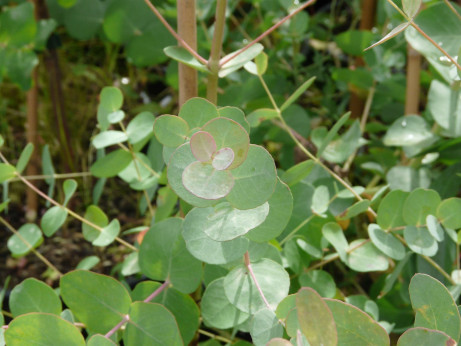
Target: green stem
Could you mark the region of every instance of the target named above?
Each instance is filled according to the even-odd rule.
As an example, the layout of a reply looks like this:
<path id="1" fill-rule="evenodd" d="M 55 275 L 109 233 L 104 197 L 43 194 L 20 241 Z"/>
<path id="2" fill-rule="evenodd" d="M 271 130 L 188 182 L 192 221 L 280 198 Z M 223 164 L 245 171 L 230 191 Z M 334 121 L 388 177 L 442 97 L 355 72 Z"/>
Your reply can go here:
<path id="1" fill-rule="evenodd" d="M 218 81 L 219 77 L 218 75 L 220 67 L 219 62 L 221 54 L 225 23 L 225 16 L 226 10 L 227 0 L 218 0 L 216 8 L 215 21 L 213 39 L 210 57 L 208 61 L 208 67 L 210 71 L 208 78 L 207 91 L 207 98 L 211 103 L 217 104 L 217 99 Z"/>
<path id="2" fill-rule="evenodd" d="M 26 179 L 30 181 L 31 180 L 44 180 L 52 178 L 53 179 L 65 179 L 74 178 L 87 177 L 93 175 L 89 172 L 79 172 L 75 173 L 60 174 L 46 175 L 38 175 L 22 176 Z M 11 182 L 20 181 L 20 179 L 18 178 L 13 178 L 8 181 Z"/>
<path id="3" fill-rule="evenodd" d="M 327 166 L 318 158 L 311 153 L 298 139 L 292 132 L 290 128 L 287 124 L 282 116 L 281 112 L 274 99 L 269 89 L 262 76 L 258 76 L 274 108 L 277 113 L 279 119 L 283 126 L 285 130 L 300 149 L 303 153 L 326 171 L 335 179 L 348 190 L 352 193 L 357 200 L 362 201 L 363 199 L 348 183 L 333 171 Z M 371 207 L 367 210 L 376 218 L 377 214 Z"/>
<path id="4" fill-rule="evenodd" d="M 2 223 L 13 233 L 31 250 L 34 254 L 38 258 L 48 267 L 53 271 L 57 273 L 60 277 L 64 275 L 50 262 L 29 243 L 12 225 L 7 222 L 4 218 L 0 217 L 0 222 Z"/>
<path id="5" fill-rule="evenodd" d="M 103 232 L 103 228 L 87 220 L 81 216 L 48 196 L 36 187 L 21 175 L 16 173 L 17 177 L 26 185 L 44 199 L 48 201 L 52 204 L 61 208 L 67 211 L 67 213 L 83 223 L 84 223 L 100 232 Z M 116 236 L 115 240 L 121 244 L 129 248 L 134 251 L 138 252 L 137 248 L 124 240 Z M 9 164 L 8 160 L 7 160 L 0 151 L 0 158 L 4 163 Z"/>
<path id="6" fill-rule="evenodd" d="M 224 60 L 220 63 L 220 67 L 232 60 L 244 52 L 252 46 L 262 40 L 288 20 L 309 6 L 316 2 L 316 0 L 309 0 L 301 5 L 294 11 L 292 12 L 263 33 L 243 48 L 238 51 Z"/>

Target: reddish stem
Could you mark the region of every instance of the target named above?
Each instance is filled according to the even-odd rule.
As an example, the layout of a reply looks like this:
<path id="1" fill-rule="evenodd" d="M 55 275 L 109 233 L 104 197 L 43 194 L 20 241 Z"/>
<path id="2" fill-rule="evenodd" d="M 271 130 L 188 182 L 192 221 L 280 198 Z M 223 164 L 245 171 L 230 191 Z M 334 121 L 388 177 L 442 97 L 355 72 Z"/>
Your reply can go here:
<path id="1" fill-rule="evenodd" d="M 161 22 L 166 28 L 186 50 L 187 50 L 198 60 L 202 63 L 202 64 L 207 65 L 208 61 L 201 56 L 189 45 L 183 40 L 169 24 L 166 20 L 157 9 L 149 0 L 145 0 L 145 2 L 150 8 Z"/>
<path id="2" fill-rule="evenodd" d="M 256 278 L 252 268 L 248 251 L 247 251 L 244 256 L 244 262 L 251 277 L 262 299 L 266 306 L 269 310 L 273 310 L 266 298 Z"/>
<path id="3" fill-rule="evenodd" d="M 278 22 L 255 39 L 246 46 L 229 57 L 220 62 L 219 68 L 220 66 L 220 68 L 225 64 L 232 60 L 236 57 L 241 54 L 252 46 L 257 43 L 263 39 L 276 29 L 279 27 L 289 19 L 309 6 L 316 2 L 316 0 L 309 0 L 294 11 Z"/>

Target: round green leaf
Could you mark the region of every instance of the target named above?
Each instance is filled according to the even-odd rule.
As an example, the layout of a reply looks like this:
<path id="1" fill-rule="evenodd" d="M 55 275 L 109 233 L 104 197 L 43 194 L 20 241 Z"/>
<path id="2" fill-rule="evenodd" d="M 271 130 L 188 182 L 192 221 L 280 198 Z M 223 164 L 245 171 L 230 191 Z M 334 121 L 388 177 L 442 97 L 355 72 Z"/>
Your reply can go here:
<path id="1" fill-rule="evenodd" d="M 216 200 L 227 196 L 234 186 L 234 179 L 232 175 L 229 171 L 216 170 L 209 164 L 197 161 L 192 163 L 186 167 L 182 175 L 182 181 L 185 188 L 194 195 L 200 198 L 211 200 Z"/>
<path id="2" fill-rule="evenodd" d="M 234 160 L 234 153 L 232 149 L 230 148 L 223 148 L 219 150 L 213 155 L 212 166 L 217 170 L 224 170 L 229 168 L 233 162 Z"/>
<path id="3" fill-rule="evenodd" d="M 21 47 L 30 44 L 33 40 L 37 31 L 37 26 L 34 17 L 34 7 L 32 3 L 25 2 L 16 6 L 9 6 L 3 9 L 0 19 L 2 26 L 0 33 L 0 40 L 10 46 L 17 47 Z"/>
<path id="4" fill-rule="evenodd" d="M 191 136 L 190 143 L 192 153 L 197 160 L 203 162 L 207 162 L 211 160 L 213 154 L 216 150 L 216 143 L 212 135 L 207 132 L 203 131 L 198 131 Z"/>
<path id="5" fill-rule="evenodd" d="M 137 66 L 141 67 L 157 65 L 168 60 L 167 56 L 163 53 L 163 49 L 168 46 L 176 43 L 174 39 L 162 23 L 153 16 L 149 25 L 145 27 L 142 35 L 136 35 L 130 39 L 126 46 L 126 55 L 130 62 Z"/>
<path id="6" fill-rule="evenodd" d="M 333 314 L 334 320 L 336 324 L 338 339 L 338 345 L 350 345 L 373 346 L 390 346 L 389 336 L 384 329 L 368 315 L 352 305 L 337 300 L 329 299 L 324 299 Z"/>
<path id="7" fill-rule="evenodd" d="M 428 215 L 426 218 L 426 222 L 427 228 L 430 234 L 439 242 L 443 241 L 444 239 L 444 231 L 442 227 L 436 217 L 432 215 Z"/>
<path id="8" fill-rule="evenodd" d="M 65 303 L 72 311 L 79 321 L 85 324 L 90 333 L 98 333 L 105 334 L 121 321 L 123 317 L 127 314 L 131 303 L 131 299 L 125 287 L 119 282 L 111 277 L 82 270 L 77 270 L 66 274 L 60 279 L 61 295 Z"/>
<path id="9" fill-rule="evenodd" d="M 89 270 L 91 269 L 100 262 L 100 258 L 96 256 L 88 256 L 81 260 L 76 267 L 76 269 L 80 269 Z"/>
<path id="10" fill-rule="evenodd" d="M 203 126 L 208 122 L 213 119 L 218 117 L 219 115 L 215 105 L 208 101 L 202 98 L 191 98 L 183 104 L 179 112 L 179 117 L 185 120 L 188 124 L 190 129 L 199 128 Z"/>
<path id="11" fill-rule="evenodd" d="M 247 157 L 244 163 L 231 171 L 235 181 L 234 186 L 226 198 L 235 208 L 242 209 L 251 209 L 261 205 L 270 199 L 274 191 L 277 180 L 275 164 L 271 155 L 262 147 L 254 145 L 250 145 Z"/>
<path id="12" fill-rule="evenodd" d="M 141 245 L 139 255 L 139 263 L 142 273 L 148 277 L 155 280 L 164 280 L 169 279 L 175 288 L 184 293 L 190 293 L 194 291 L 201 281 L 202 271 L 201 262 L 194 258 L 188 251 L 181 234 L 182 230 L 183 220 L 178 218 L 171 218 L 155 224 L 154 224 L 146 234 Z"/>
<path id="13" fill-rule="evenodd" d="M 106 178 L 115 176 L 122 171 L 129 165 L 132 160 L 132 156 L 129 152 L 122 149 L 117 150 L 113 151 L 99 159 L 90 167 L 90 171 L 95 177 L 102 178 Z"/>
<path id="14" fill-rule="evenodd" d="M 135 155 L 135 159 L 132 159 L 128 166 L 117 174 L 120 178 L 130 184 L 130 188 L 138 188 L 137 183 L 142 187 L 142 185 L 149 181 L 147 179 L 152 177 L 152 173 L 147 167 L 151 167 L 151 163 L 148 157 L 144 153 L 137 152 Z"/>
<path id="15" fill-rule="evenodd" d="M 132 0 L 129 3 L 123 0 L 116 0 L 111 2 L 110 6 L 107 9 L 105 14 L 103 26 L 104 32 L 111 41 L 115 43 L 124 43 L 129 41 L 142 34 L 150 22 L 157 20 L 143 0 Z"/>
<path id="16" fill-rule="evenodd" d="M 20 175 L 26 167 L 29 161 L 34 149 L 34 145 L 32 143 L 28 143 L 21 153 L 17 163 L 16 166 L 16 170 Z"/>
<path id="17" fill-rule="evenodd" d="M 250 324 L 250 334 L 254 345 L 265 345 L 273 338 L 278 337 L 282 337 L 284 329 L 273 311 L 266 308 L 257 312 L 253 317 Z"/>
<path id="18" fill-rule="evenodd" d="M 168 166 L 167 173 L 168 181 L 171 187 L 178 196 L 191 205 L 199 207 L 206 207 L 217 204 L 217 200 L 208 200 L 195 196 L 184 187 L 183 182 L 183 173 L 186 167 L 187 167 L 194 162 L 198 162 L 193 155 L 189 143 L 185 143 L 175 150 L 170 159 Z"/>
<path id="19" fill-rule="evenodd" d="M 393 190 L 386 195 L 381 202 L 378 209 L 377 224 L 383 229 L 387 229 L 406 225 L 402 213 L 403 206 L 407 197 L 409 196 L 409 193 L 401 190 Z"/>
<path id="20" fill-rule="evenodd" d="M 85 341 L 79 330 L 72 324 L 53 314 L 39 313 L 30 313 L 15 318 L 8 326 L 8 328 L 5 332 L 5 341 L 8 346 L 18 346 L 31 345 L 52 346 L 58 345 L 75 346 L 85 346 Z"/>
<path id="21" fill-rule="evenodd" d="M 345 220 L 350 219 L 358 215 L 367 211 L 369 207 L 371 202 L 370 201 L 365 199 L 357 202 L 352 205 L 339 215 L 339 220 Z"/>
<path id="22" fill-rule="evenodd" d="M 114 124 L 118 123 L 124 119 L 125 118 L 125 114 L 122 110 L 118 110 L 107 115 L 107 119 L 110 124 Z"/>
<path id="23" fill-rule="evenodd" d="M 116 344 L 111 340 L 105 337 L 104 335 L 100 334 L 94 334 L 88 341 L 87 346 L 114 346 L 118 345 Z"/>
<path id="24" fill-rule="evenodd" d="M 439 206 L 437 210 L 437 216 L 446 228 L 457 229 L 461 228 L 461 212 L 460 214 L 461 206 L 461 198 L 450 198 L 443 201 Z"/>
<path id="25" fill-rule="evenodd" d="M 127 134 L 121 131 L 109 130 L 100 133 L 93 138 L 92 143 L 96 149 L 101 149 L 106 147 L 112 145 L 124 142 L 128 139 Z"/>
<path id="26" fill-rule="evenodd" d="M 348 254 L 347 265 L 352 269 L 359 272 L 386 271 L 389 267 L 389 263 L 386 257 L 376 248 L 374 244 L 370 243 L 366 243 L 366 244 L 352 251 Z M 359 244 L 365 241 L 364 239 L 358 239 L 350 243 L 349 249 L 353 249 Z"/>
<path id="27" fill-rule="evenodd" d="M 243 323 L 251 316 L 243 311 L 238 310 L 235 306 L 231 304 L 226 296 L 224 286 L 225 288 L 224 278 L 220 278 L 215 280 L 208 285 L 202 297 L 201 304 L 201 310 L 204 322 L 209 326 L 221 329 L 228 329 Z"/>
<path id="28" fill-rule="evenodd" d="M 107 226 L 109 224 L 109 220 L 105 213 L 97 206 L 91 205 L 87 207 L 84 218 L 89 221 L 93 224 L 102 228 Z M 84 238 L 88 241 L 92 242 L 100 236 L 100 231 L 90 226 L 85 223 L 82 223 L 82 231 Z"/>
<path id="29" fill-rule="evenodd" d="M 330 198 L 329 191 L 327 186 L 322 185 L 315 188 L 314 194 L 312 198 L 312 203 L 311 208 L 314 213 L 321 215 L 325 213 L 328 209 Z"/>
<path id="30" fill-rule="evenodd" d="M 429 232 L 426 227 L 418 227 L 410 225 L 404 228 L 404 238 L 407 243 L 408 247 L 414 252 L 419 254 L 428 256 L 430 257 L 436 254 L 438 249 L 438 245 L 436 241 Z"/>
<path id="31" fill-rule="evenodd" d="M 166 345 L 179 346 L 184 345 L 178 326 L 174 317 L 166 308 L 159 304 L 153 303 L 135 302 L 131 304 L 129 318 L 124 334 L 123 338 L 125 345 Z"/>
<path id="32" fill-rule="evenodd" d="M 311 288 L 302 288 L 296 295 L 296 307 L 299 326 L 302 332 L 311 345 L 336 345 L 338 341 L 338 337 L 335 322 L 332 313 L 325 302 L 317 292 Z"/>
<path id="33" fill-rule="evenodd" d="M 395 237 L 392 234 L 384 232 L 378 225 L 374 224 L 370 224 L 368 227 L 368 231 L 370 238 L 375 246 L 382 252 L 391 258 L 400 261 L 405 257 L 405 248 L 401 242 Z"/>
<path id="34" fill-rule="evenodd" d="M 25 224 L 19 228 L 18 233 L 20 234 L 15 234 L 8 239 L 7 246 L 8 248 L 15 257 L 20 257 L 25 255 L 30 252 L 30 250 L 39 246 L 43 242 L 43 238 L 42 233 L 40 229 L 37 225 L 33 224 Z"/>
<path id="35" fill-rule="evenodd" d="M 78 184 L 77 183 L 74 179 L 66 179 L 63 184 L 63 188 L 65 196 L 65 199 L 63 204 L 64 206 L 67 205 L 68 202 L 75 192 L 77 188 Z"/>
<path id="36" fill-rule="evenodd" d="M 104 87 L 101 91 L 99 98 L 100 100 L 100 107 L 104 108 L 109 113 L 107 114 L 114 112 L 118 110 L 122 107 L 123 103 L 123 95 L 120 89 L 113 87 Z"/>
<path id="37" fill-rule="evenodd" d="M 409 115 L 398 118 L 389 128 L 383 140 L 384 144 L 388 146 L 408 146 L 417 145 L 433 137 L 433 135 L 427 123 L 423 117 L 415 115 Z"/>
<path id="38" fill-rule="evenodd" d="M 31 312 L 38 312 L 49 313 L 57 315 L 61 314 L 62 307 L 60 299 L 53 289 L 44 283 L 34 278 L 28 278 L 14 288 L 11 292 L 9 302 L 10 310 L 14 317 Z"/>
<path id="39" fill-rule="evenodd" d="M 40 224 L 44 234 L 48 237 L 52 236 L 65 222 L 68 214 L 66 210 L 59 206 L 55 206 L 46 211 L 41 220 L 41 224 Z"/>
<path id="40" fill-rule="evenodd" d="M 241 265 L 233 269 L 224 279 L 224 287 L 226 296 L 232 304 L 236 306 L 239 310 L 252 314 L 265 307 L 265 305 L 253 280 L 249 274 L 245 266 Z M 288 274 L 281 265 L 271 260 L 263 259 L 262 260 L 251 264 L 255 276 L 262 290 L 266 299 L 272 308 L 275 309 L 279 302 L 287 296 L 289 288 L 290 282 Z"/>
<path id="41" fill-rule="evenodd" d="M 241 109 L 234 107 L 223 107 L 218 109 L 219 116 L 227 118 L 233 120 L 238 123 L 246 130 L 249 135 L 250 132 L 250 125 L 247 120 L 244 113 Z"/>
<path id="42" fill-rule="evenodd" d="M 163 115 L 155 119 L 154 126 L 154 133 L 156 137 L 160 143 L 166 146 L 175 148 L 179 146 L 185 142 L 187 135 L 189 131 L 189 127 L 186 121 L 177 116 L 171 115 Z"/>
<path id="43" fill-rule="evenodd" d="M 346 237 L 345 239 L 344 233 L 341 227 L 338 223 L 334 222 L 330 222 L 322 225 L 322 234 L 325 239 L 332 244 L 335 249 L 343 262 L 346 262 L 347 258 L 347 254 L 346 251 L 348 247 L 348 243 Z"/>
<path id="44" fill-rule="evenodd" d="M 140 142 L 150 137 L 153 133 L 153 127 L 156 119 L 152 113 L 148 112 L 142 112 L 130 121 L 126 129 L 126 132 L 128 136 L 128 139 L 131 144 L 135 144 Z"/>
<path id="45" fill-rule="evenodd" d="M 169 288 L 164 290 L 152 300 L 149 302 L 163 304 L 174 316 L 177 322 L 184 344 L 188 345 L 194 337 L 200 323 L 199 320 L 200 312 L 194 300 L 188 295 L 181 293 L 173 288 Z M 132 292 L 132 297 L 134 301 L 138 300 L 143 301 L 159 288 L 161 284 L 157 282 L 149 281 L 145 281 L 138 284 Z"/>
<path id="46" fill-rule="evenodd" d="M 97 237 L 97 238 L 92 241 L 93 246 L 102 246 L 100 247 L 106 246 L 111 244 L 119 234 L 120 230 L 120 224 L 118 220 L 114 218 L 108 225 L 104 227 Z"/>
<path id="47" fill-rule="evenodd" d="M 254 209 L 242 210 L 232 208 L 228 203 L 224 202 L 214 207 L 204 208 L 194 208 L 186 217 L 186 224 L 185 229 L 192 228 L 199 228 L 209 237 L 213 240 L 221 242 L 234 239 L 245 234 L 251 229 L 256 227 L 264 221 L 269 211 L 269 205 L 266 203 Z"/>
<path id="48" fill-rule="evenodd" d="M 445 286 L 437 280 L 425 274 L 417 274 L 412 277 L 409 287 L 409 290 L 412 306 L 416 313 L 415 320 L 415 327 L 421 327 L 438 330 L 447 334 L 455 340 L 459 340 L 461 331 L 461 321 L 459 312 L 456 304 L 451 295 Z"/>
<path id="49" fill-rule="evenodd" d="M 263 223 L 249 231 L 246 236 L 249 239 L 256 242 L 265 242 L 273 239 L 281 234 L 287 225 L 292 213 L 293 207 L 293 197 L 288 186 L 279 179 L 277 179 L 277 184 L 274 192 L 268 201 L 269 207 L 269 213 Z"/>
<path id="50" fill-rule="evenodd" d="M 451 345 L 456 345 L 456 341 L 446 334 L 440 331 L 425 328 L 417 327 L 406 330 L 406 332 L 402 334 L 398 340 L 397 346 L 410 346 L 419 345 L 423 346 L 444 345 L 448 346 Z"/>
<path id="51" fill-rule="evenodd" d="M 248 134 L 244 128 L 239 123 L 227 118 L 220 117 L 212 120 L 205 124 L 202 129 L 212 135 L 216 143 L 217 149 L 230 148 L 234 153 L 234 160 L 228 169 L 233 169 L 241 165 L 246 159 L 250 143 Z"/>
<path id="52" fill-rule="evenodd" d="M 200 260 L 210 264 L 226 264 L 243 257 L 244 253 L 248 250 L 249 242 L 246 238 L 241 237 L 228 241 L 217 241 L 210 238 L 204 231 L 206 227 L 209 227 L 207 216 L 214 213 L 214 208 L 195 208 L 186 215 L 183 227 L 183 235 L 187 248 L 193 256 Z"/>
<path id="53" fill-rule="evenodd" d="M 439 194 L 436 191 L 419 188 L 411 192 L 409 196 L 407 197 L 403 206 L 403 218 L 405 222 L 409 225 L 418 226 L 425 225 L 426 221 L 426 217 L 429 215 L 435 215 L 438 207 L 441 201 Z"/>
<path id="54" fill-rule="evenodd" d="M 100 0 L 79 0 L 75 5 L 70 8 L 65 10 L 63 16 L 63 22 L 69 34 L 73 37 L 79 40 L 89 40 L 95 36 L 100 29 L 106 7 L 105 2 Z"/>
<path id="55" fill-rule="evenodd" d="M 0 163 L 0 183 L 2 183 L 16 176 L 16 170 L 14 166 L 8 164 Z"/>
<path id="56" fill-rule="evenodd" d="M 299 282 L 302 287 L 308 287 L 312 288 L 317 292 L 323 297 L 328 298 L 333 298 L 336 294 L 336 286 L 333 277 L 327 272 L 323 270 L 313 270 L 306 273 L 302 273 L 299 278 Z"/>

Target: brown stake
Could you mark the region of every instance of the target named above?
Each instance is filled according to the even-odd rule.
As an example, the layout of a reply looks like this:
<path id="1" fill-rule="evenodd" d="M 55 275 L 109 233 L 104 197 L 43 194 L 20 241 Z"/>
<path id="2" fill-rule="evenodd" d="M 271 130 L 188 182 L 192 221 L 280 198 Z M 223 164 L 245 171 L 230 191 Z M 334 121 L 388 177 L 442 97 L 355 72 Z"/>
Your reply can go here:
<path id="1" fill-rule="evenodd" d="M 178 34 L 192 49 L 197 50 L 196 14 L 196 0 L 177 0 L 178 18 Z M 179 66 L 179 108 L 189 99 L 197 96 L 198 92 L 197 71 L 191 67 L 180 63 Z"/>
<path id="2" fill-rule="evenodd" d="M 405 115 L 414 114 L 419 114 L 420 92 L 420 76 L 421 62 L 422 58 L 420 53 L 418 52 L 408 44 L 407 46 L 408 56 L 407 71 L 406 92 L 405 111 Z"/>
<path id="3" fill-rule="evenodd" d="M 377 4 L 377 0 L 362 0 L 362 13 L 360 25 L 359 30 L 370 30 L 373 28 L 375 20 Z M 356 92 L 352 91 L 351 96 L 349 107 L 351 112 L 351 117 L 359 118 L 362 114 L 364 109 L 365 103 L 365 99 L 360 96 Z M 361 57 L 357 57 L 355 60 L 355 68 L 366 65 Z"/>

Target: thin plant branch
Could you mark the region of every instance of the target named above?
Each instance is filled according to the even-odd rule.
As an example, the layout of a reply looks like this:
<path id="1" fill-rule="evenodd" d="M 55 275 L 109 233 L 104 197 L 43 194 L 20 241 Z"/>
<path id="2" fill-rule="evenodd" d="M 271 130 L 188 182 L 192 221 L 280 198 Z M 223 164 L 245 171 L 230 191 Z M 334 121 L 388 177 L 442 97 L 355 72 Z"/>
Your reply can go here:
<path id="1" fill-rule="evenodd" d="M 141 160 L 136 156 L 135 155 L 135 160 L 138 162 L 148 170 L 155 176 L 158 178 L 162 177 L 161 176 L 159 173 L 152 169 L 148 164 Z M 118 146 L 122 149 L 127 152 L 130 152 L 130 149 L 121 143 L 118 143 Z"/>
<path id="2" fill-rule="evenodd" d="M 93 175 L 89 172 L 79 172 L 75 173 L 66 173 L 62 174 L 44 175 L 38 175 L 22 176 L 26 179 L 30 181 L 32 180 L 36 180 L 57 179 L 68 179 L 73 178 L 88 177 Z M 19 181 L 21 180 L 18 178 L 13 178 L 8 181 L 12 182 Z"/>
<path id="3" fill-rule="evenodd" d="M 273 310 L 266 298 L 258 281 L 254 273 L 252 268 L 248 251 L 247 251 L 244 256 L 244 262 L 251 277 L 263 301 L 266 306 L 269 310 L 273 311 Z"/>
<path id="4" fill-rule="evenodd" d="M 147 303 L 148 303 L 161 293 L 166 288 L 170 286 L 170 284 L 169 280 L 167 280 L 150 295 L 142 302 Z M 106 338 L 109 338 L 115 333 L 130 320 L 130 318 L 128 314 L 123 316 L 122 320 L 116 325 L 108 332 L 105 335 Z"/>
<path id="5" fill-rule="evenodd" d="M 103 232 L 103 228 L 87 220 L 86 219 L 70 209 L 62 205 L 53 199 L 48 196 L 36 187 L 21 175 L 18 173 L 16 173 L 17 177 L 26 185 L 34 191 L 40 196 L 44 199 L 48 201 L 52 204 L 61 208 L 67 211 L 67 213 L 83 223 L 84 223 L 100 232 Z M 139 250 L 134 246 L 122 239 L 116 236 L 115 240 L 121 244 L 129 248 L 134 251 L 138 252 Z M 5 163 L 9 164 L 8 160 L 7 160 L 0 151 L 0 159 Z"/>
<path id="6" fill-rule="evenodd" d="M 146 298 L 143 302 L 147 303 L 151 301 L 161 293 L 167 288 L 170 287 L 170 282 L 168 279 L 158 288 L 150 295 Z"/>
<path id="7" fill-rule="evenodd" d="M 109 338 L 115 333 L 124 325 L 130 320 L 128 313 L 127 315 L 124 315 L 121 321 L 108 332 L 105 335 L 106 338 Z"/>
<path id="8" fill-rule="evenodd" d="M 461 15 L 454 7 L 449 0 L 444 0 L 445 3 L 449 8 L 458 18 L 459 19 L 461 19 Z"/>
<path id="9" fill-rule="evenodd" d="M 209 338 L 224 342 L 227 344 L 231 344 L 234 342 L 231 340 L 226 338 L 212 333 L 202 329 L 198 329 L 198 333 L 209 337 Z"/>
<path id="10" fill-rule="evenodd" d="M 332 170 L 319 159 L 310 152 L 298 139 L 292 132 L 282 116 L 281 112 L 274 99 L 269 89 L 262 76 L 258 76 L 274 108 L 277 113 L 277 115 L 285 130 L 300 149 L 304 154 L 325 170 L 335 179 L 348 190 L 351 192 L 358 201 L 362 201 L 363 199 L 347 182 Z M 369 206 L 368 211 L 375 219 L 377 216 L 376 212 Z"/>
<path id="11" fill-rule="evenodd" d="M 252 46 L 257 43 L 263 39 L 283 24 L 288 20 L 306 8 L 316 2 L 316 0 L 310 0 L 299 6 L 296 10 L 292 12 L 263 33 L 243 48 L 233 54 L 224 60 L 220 62 L 219 66 L 221 67 L 225 64 L 229 62 L 244 52 Z"/>
<path id="12" fill-rule="evenodd" d="M 150 8 L 160 21 L 165 27 L 180 44 L 187 50 L 198 60 L 202 63 L 202 64 L 207 65 L 208 61 L 197 53 L 194 49 L 183 40 L 169 24 L 166 20 L 157 9 L 149 0 L 145 0 L 145 2 Z"/>
<path id="13" fill-rule="evenodd" d="M 410 24 L 413 28 L 414 28 L 424 37 L 436 48 L 452 62 L 457 68 L 457 69 L 461 71 L 461 65 L 446 51 L 436 42 L 430 37 L 414 22 L 412 18 L 408 17 L 392 0 L 387 0 L 387 2 L 391 4 Z"/>
<path id="14" fill-rule="evenodd" d="M 0 217 L 0 222 L 2 223 L 13 233 L 32 251 L 34 255 L 38 258 L 48 267 L 59 275 L 59 277 L 63 276 L 63 273 L 58 270 L 55 266 L 32 246 L 17 230 L 2 217 Z"/>

